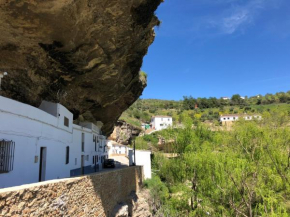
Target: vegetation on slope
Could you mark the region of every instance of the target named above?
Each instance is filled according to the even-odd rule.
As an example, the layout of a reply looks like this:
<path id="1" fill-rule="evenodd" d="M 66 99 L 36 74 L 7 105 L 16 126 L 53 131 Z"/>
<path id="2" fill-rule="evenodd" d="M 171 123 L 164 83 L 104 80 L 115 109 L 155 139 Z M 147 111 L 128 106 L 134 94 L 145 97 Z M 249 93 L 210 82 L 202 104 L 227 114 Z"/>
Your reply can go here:
<path id="1" fill-rule="evenodd" d="M 153 203 L 152 210 L 155 216 L 282 216 L 289 216 L 290 210 L 290 143 L 289 114 L 283 112 L 275 112 L 265 116 L 262 121 L 248 121 L 238 120 L 231 131 L 212 131 L 200 122 L 196 128 L 192 128 L 192 118 L 185 116 L 183 129 L 168 129 L 163 132 L 164 136 L 174 140 L 173 152 L 177 154 L 176 158 L 167 159 L 160 153 L 155 153 L 153 163 L 153 170 L 155 174 L 152 180 L 147 181 L 146 185 L 150 189 Z"/>
<path id="2" fill-rule="evenodd" d="M 237 94 L 233 95 L 230 100 L 218 99 L 213 97 L 209 98 L 200 98 L 194 99 L 192 96 L 184 97 L 184 100 L 177 101 L 169 100 L 147 99 L 139 99 L 127 110 L 123 113 L 120 119 L 125 121 L 135 126 L 141 126 L 141 122 L 149 123 L 152 116 L 159 115 L 165 115 L 172 116 L 175 123 L 182 123 L 184 116 L 190 116 L 192 120 L 196 123 L 199 121 L 210 121 L 218 125 L 218 119 L 221 114 L 241 114 L 245 113 L 250 114 L 257 113 L 262 114 L 263 112 L 280 111 L 290 112 L 290 90 L 286 93 L 281 92 L 274 94 L 267 94 L 264 96 L 260 95 L 243 99 Z"/>

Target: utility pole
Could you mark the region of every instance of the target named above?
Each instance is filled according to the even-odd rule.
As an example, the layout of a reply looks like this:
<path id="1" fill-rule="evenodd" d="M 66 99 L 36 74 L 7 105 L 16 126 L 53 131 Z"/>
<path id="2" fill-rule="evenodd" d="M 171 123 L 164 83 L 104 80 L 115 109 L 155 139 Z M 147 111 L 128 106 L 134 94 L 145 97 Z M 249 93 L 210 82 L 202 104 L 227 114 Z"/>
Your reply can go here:
<path id="1" fill-rule="evenodd" d="M 134 139 L 134 166 L 136 166 L 136 152 L 135 141 L 135 137 Z"/>
<path id="2" fill-rule="evenodd" d="M 133 136 L 133 131 L 132 126 L 130 127 L 131 131 L 131 138 L 134 139 L 133 147 L 134 153 L 134 163 L 133 161 L 132 166 L 136 166 L 136 157 L 135 150 L 136 152 L 135 143 L 135 138 Z"/>

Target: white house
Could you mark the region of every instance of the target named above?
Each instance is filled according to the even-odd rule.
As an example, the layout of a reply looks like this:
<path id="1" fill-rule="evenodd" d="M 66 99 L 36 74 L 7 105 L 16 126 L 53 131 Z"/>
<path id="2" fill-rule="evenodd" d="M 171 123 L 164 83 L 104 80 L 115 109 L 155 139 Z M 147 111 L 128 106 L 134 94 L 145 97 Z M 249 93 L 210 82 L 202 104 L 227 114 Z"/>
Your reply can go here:
<path id="1" fill-rule="evenodd" d="M 152 129 L 159 130 L 165 129 L 171 126 L 172 126 L 172 117 L 168 116 L 155 116 L 151 118 L 151 123 Z"/>
<path id="2" fill-rule="evenodd" d="M 0 188 L 8 187 L 41 181 L 69 177 L 89 173 L 101 169 L 103 160 L 108 157 L 106 145 L 106 137 L 101 134 L 101 123 L 98 122 L 97 126 L 91 123 L 82 123 L 81 126 L 73 124 L 73 114 L 60 104 L 43 101 L 39 108 L 25 104 L 0 96 Z"/>
<path id="3" fill-rule="evenodd" d="M 221 115 L 220 118 L 220 122 L 222 122 L 222 124 L 227 124 L 227 123 L 239 120 L 239 118 L 244 118 L 242 119 L 249 120 L 260 119 L 262 118 L 261 115 L 258 115 L 254 114 L 256 115 L 238 114 L 229 114 L 225 115 Z"/>
<path id="4" fill-rule="evenodd" d="M 128 154 L 129 148 L 125 145 L 123 145 L 111 140 L 109 140 L 107 141 L 108 151 L 109 157 L 114 156 L 121 156 L 119 155 L 125 156 L 123 155 L 128 156 Z"/>
<path id="5" fill-rule="evenodd" d="M 151 153 L 150 151 L 140 150 L 136 150 L 136 155 L 135 153 L 136 161 L 135 165 L 142 166 L 143 166 L 144 176 L 145 179 L 151 179 L 152 174 L 151 169 Z M 130 149 L 129 150 L 129 164 L 131 167 L 134 163 L 134 150 Z"/>

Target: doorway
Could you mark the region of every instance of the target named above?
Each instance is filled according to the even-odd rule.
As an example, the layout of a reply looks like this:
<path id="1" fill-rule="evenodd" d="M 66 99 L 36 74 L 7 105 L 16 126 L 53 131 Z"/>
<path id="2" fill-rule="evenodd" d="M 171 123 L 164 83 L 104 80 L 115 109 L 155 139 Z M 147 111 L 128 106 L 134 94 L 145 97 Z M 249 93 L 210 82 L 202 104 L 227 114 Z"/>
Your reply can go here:
<path id="1" fill-rule="evenodd" d="M 40 150 L 40 157 L 39 172 L 39 182 L 44 181 L 45 181 L 46 168 L 46 164 L 47 148 L 45 147 L 41 147 Z"/>

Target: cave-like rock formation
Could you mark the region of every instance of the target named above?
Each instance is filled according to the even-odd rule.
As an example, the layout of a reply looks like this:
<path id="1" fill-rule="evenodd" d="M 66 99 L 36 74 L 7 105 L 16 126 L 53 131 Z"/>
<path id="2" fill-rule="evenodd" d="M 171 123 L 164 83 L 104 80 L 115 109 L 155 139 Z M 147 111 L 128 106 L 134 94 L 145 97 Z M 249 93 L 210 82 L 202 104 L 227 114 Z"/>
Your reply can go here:
<path id="1" fill-rule="evenodd" d="M 42 99 L 61 103 L 73 112 L 76 121 L 85 119 L 91 121 L 101 120 L 104 124 L 104 131 L 107 135 L 112 131 L 114 124 L 121 114 L 125 110 L 141 95 L 146 83 L 146 79 L 140 79 L 139 72 L 143 58 L 154 39 L 154 26 L 160 24 L 154 13 L 162 0 L 20 0 L 0 0 L 0 72 L 7 71 L 8 75 L 2 80 L 2 88 L 1 95 L 38 107 Z"/>
<path id="2" fill-rule="evenodd" d="M 126 145 L 132 144 L 132 140 L 140 134 L 142 130 L 142 128 L 138 128 L 131 125 L 122 120 L 118 120 L 111 135 L 108 138 L 108 139 L 116 141 L 116 142 L 121 144 Z"/>

